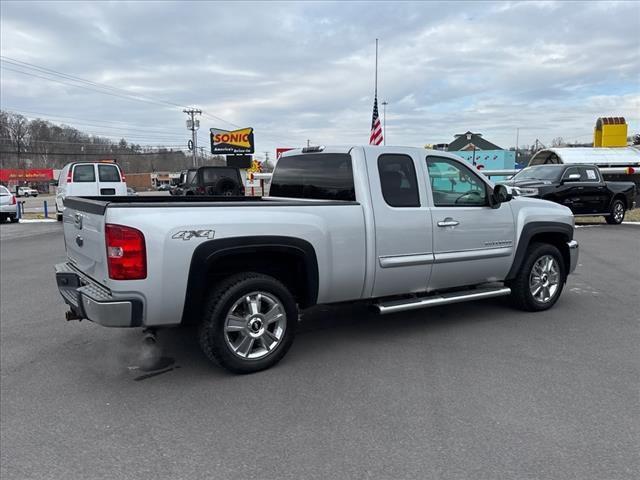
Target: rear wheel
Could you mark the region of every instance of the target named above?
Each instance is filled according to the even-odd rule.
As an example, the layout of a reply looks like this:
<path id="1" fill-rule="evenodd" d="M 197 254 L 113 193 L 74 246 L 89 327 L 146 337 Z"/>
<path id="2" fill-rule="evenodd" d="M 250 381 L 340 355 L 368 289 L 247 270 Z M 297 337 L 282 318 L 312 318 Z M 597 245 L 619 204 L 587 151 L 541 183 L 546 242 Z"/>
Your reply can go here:
<path id="1" fill-rule="evenodd" d="M 515 279 L 510 286 L 512 291 L 511 297 L 517 308 L 528 311 L 542 311 L 551 308 L 557 301 L 563 289 L 565 276 L 565 266 L 559 250 L 553 245 L 541 243 L 534 243 L 529 248 L 523 264 Z"/>
<path id="2" fill-rule="evenodd" d="M 626 211 L 624 204 L 621 199 L 616 199 L 612 204 L 610 212 L 610 215 L 606 216 L 605 219 L 608 224 L 621 224 L 624 219 Z"/>
<path id="3" fill-rule="evenodd" d="M 237 373 L 250 373 L 262 370 L 273 366 L 286 354 L 294 339 L 298 314 L 295 299 L 287 287 L 273 277 L 256 273 L 241 273 L 228 278 L 217 285 L 211 292 L 199 329 L 199 343 L 206 356 L 228 370 Z"/>

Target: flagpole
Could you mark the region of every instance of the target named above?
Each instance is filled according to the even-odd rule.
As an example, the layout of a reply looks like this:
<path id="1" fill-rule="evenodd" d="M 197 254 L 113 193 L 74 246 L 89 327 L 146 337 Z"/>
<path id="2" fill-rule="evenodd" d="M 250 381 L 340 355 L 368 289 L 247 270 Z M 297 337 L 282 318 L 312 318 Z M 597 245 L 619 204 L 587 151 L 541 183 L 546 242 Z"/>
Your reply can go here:
<path id="1" fill-rule="evenodd" d="M 376 43 L 375 58 L 375 86 L 374 97 L 377 98 L 377 93 L 378 73 L 378 40 L 376 37 L 375 45 Z"/>

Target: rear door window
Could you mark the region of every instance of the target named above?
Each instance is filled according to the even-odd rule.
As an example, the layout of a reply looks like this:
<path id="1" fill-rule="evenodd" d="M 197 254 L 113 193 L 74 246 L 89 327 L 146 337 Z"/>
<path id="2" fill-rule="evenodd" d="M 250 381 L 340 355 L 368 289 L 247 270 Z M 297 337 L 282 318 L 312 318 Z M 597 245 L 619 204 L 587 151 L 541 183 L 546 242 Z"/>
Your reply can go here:
<path id="1" fill-rule="evenodd" d="M 121 180 L 119 171 L 117 166 L 112 165 L 98 165 L 98 169 L 99 177 L 100 182 L 120 182 Z"/>
<path id="2" fill-rule="evenodd" d="M 278 161 L 277 167 L 273 175 L 270 191 L 270 196 L 281 197 L 329 200 L 355 201 L 355 192 L 351 158 L 350 154 L 324 153 L 318 154 L 306 154 L 281 157 Z"/>
<path id="3" fill-rule="evenodd" d="M 580 167 L 579 172 L 581 177 L 580 180 L 582 182 L 599 182 L 599 178 L 598 171 L 594 168 Z"/>
<path id="4" fill-rule="evenodd" d="M 4 186 L 0 186 L 0 196 L 6 196 L 10 195 L 10 194 L 9 190 L 5 187 Z"/>
<path id="5" fill-rule="evenodd" d="M 412 158 L 406 155 L 388 154 L 383 154 L 378 159 L 378 167 L 382 193 L 386 203 L 390 206 L 395 207 L 419 207 L 420 205 L 418 188 L 414 164 Z"/>
<path id="6" fill-rule="evenodd" d="M 86 164 L 84 165 L 75 165 L 73 172 L 73 182 L 96 182 L 95 169 L 93 164 Z"/>

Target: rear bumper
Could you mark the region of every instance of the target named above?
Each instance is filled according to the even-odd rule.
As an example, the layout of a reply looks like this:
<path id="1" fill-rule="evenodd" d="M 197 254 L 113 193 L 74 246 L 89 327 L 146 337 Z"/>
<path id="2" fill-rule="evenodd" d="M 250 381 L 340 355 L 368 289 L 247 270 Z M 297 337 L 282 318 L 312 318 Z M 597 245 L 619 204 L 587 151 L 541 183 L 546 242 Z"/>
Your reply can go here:
<path id="1" fill-rule="evenodd" d="M 568 273 L 569 274 L 573 273 L 576 268 L 578 262 L 579 254 L 579 245 L 577 241 L 572 240 L 567 243 L 569 249 L 570 259 L 570 263 Z"/>
<path id="2" fill-rule="evenodd" d="M 55 266 L 57 284 L 60 294 L 76 316 L 82 319 L 86 319 L 107 327 L 142 327 L 143 302 L 138 299 L 115 299 L 107 288 L 80 273 L 70 263 L 62 263 Z"/>
<path id="3" fill-rule="evenodd" d="M 0 208 L 0 213 L 4 214 L 15 215 L 17 214 L 17 208 L 15 204 L 11 204 L 9 205 L 1 205 Z"/>

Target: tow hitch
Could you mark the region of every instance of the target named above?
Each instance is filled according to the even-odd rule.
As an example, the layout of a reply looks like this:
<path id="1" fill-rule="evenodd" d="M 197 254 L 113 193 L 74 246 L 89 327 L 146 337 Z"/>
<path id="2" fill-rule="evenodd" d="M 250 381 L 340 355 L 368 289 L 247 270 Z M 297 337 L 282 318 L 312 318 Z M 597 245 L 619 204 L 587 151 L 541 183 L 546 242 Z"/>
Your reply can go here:
<path id="1" fill-rule="evenodd" d="M 71 321 L 75 320 L 82 321 L 83 319 L 84 318 L 78 315 L 72 310 L 68 310 L 65 314 L 65 317 L 67 321 Z"/>

